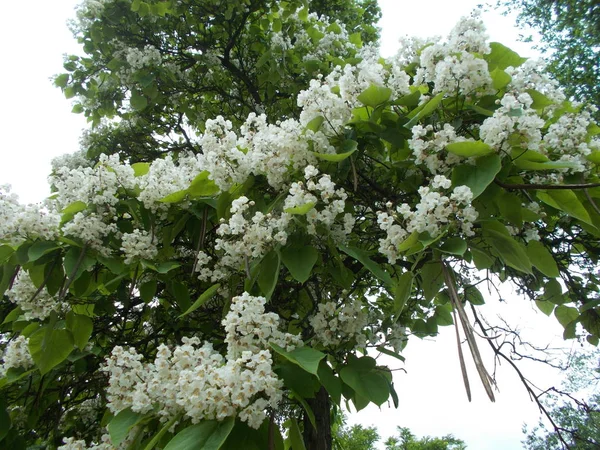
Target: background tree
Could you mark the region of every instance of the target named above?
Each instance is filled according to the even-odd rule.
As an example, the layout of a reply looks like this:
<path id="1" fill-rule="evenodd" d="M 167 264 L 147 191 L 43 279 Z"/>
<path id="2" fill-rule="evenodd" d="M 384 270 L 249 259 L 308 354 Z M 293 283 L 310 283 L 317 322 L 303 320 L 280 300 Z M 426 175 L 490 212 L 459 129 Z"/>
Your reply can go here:
<path id="1" fill-rule="evenodd" d="M 549 63 L 548 69 L 564 88 L 567 94 L 579 100 L 588 100 L 600 108 L 600 3 L 595 0 L 527 0 L 523 1 L 511 0 L 501 0 L 499 5 L 509 11 L 516 12 L 518 24 L 523 27 L 532 28 L 538 33 L 541 41 L 540 49 Z"/>
<path id="2" fill-rule="evenodd" d="M 598 383 L 600 379 L 600 370 L 599 359 L 600 355 L 597 351 L 577 354 L 573 357 L 567 370 L 567 377 L 562 388 L 548 390 L 544 399 L 545 406 L 549 408 L 552 419 L 566 438 L 568 448 L 586 450 L 597 449 L 600 445 L 600 394 L 598 394 Z M 538 426 L 528 432 L 526 427 L 524 431 L 527 435 L 524 444 L 528 450 L 559 450 L 565 447 L 555 428 L 549 430 L 544 423 L 540 422 Z M 581 399 L 582 396 L 587 397 L 586 401 Z"/>
<path id="3" fill-rule="evenodd" d="M 427 436 L 422 438 L 417 439 L 415 435 L 406 427 L 398 427 L 398 435 L 388 438 L 385 443 L 386 450 L 464 450 L 467 448 L 465 444 L 462 440 L 456 438 L 451 435 L 444 436 L 440 438 Z"/>

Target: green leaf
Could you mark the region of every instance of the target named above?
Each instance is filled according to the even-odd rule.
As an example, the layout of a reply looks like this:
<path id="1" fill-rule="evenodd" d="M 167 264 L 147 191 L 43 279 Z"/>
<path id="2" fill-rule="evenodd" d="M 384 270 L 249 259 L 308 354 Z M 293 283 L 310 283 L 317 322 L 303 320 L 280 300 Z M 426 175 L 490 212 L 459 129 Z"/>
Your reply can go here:
<path id="1" fill-rule="evenodd" d="M 444 305 L 440 305 L 436 306 L 435 310 L 434 317 L 438 326 L 448 326 L 454 324 L 452 313 L 452 307 L 451 303 Z"/>
<path id="2" fill-rule="evenodd" d="M 554 310 L 555 306 L 557 306 L 548 301 L 544 300 L 536 300 L 535 302 L 537 307 L 542 311 L 545 315 L 550 316 Z"/>
<path id="3" fill-rule="evenodd" d="M 185 198 L 188 193 L 188 189 L 177 191 L 166 196 L 159 200 L 160 202 L 165 203 L 177 203 L 181 202 Z"/>
<path id="4" fill-rule="evenodd" d="M 235 423 L 235 419 L 231 416 L 222 421 L 206 420 L 194 425 L 188 427 L 179 432 L 164 448 L 164 450 L 219 450 L 229 435 Z"/>
<path id="5" fill-rule="evenodd" d="M 174 269 L 180 267 L 181 264 L 177 262 L 173 261 L 167 261 L 156 265 L 156 269 L 155 269 L 158 273 L 165 274 Z"/>
<path id="6" fill-rule="evenodd" d="M 306 129 L 310 130 L 316 133 L 320 128 L 324 121 L 324 117 L 322 116 L 317 116 L 311 120 L 306 126 Z"/>
<path id="7" fill-rule="evenodd" d="M 502 69 L 497 68 L 490 72 L 492 80 L 494 89 L 499 90 L 503 89 L 505 87 L 512 81 L 512 77 Z"/>
<path id="8" fill-rule="evenodd" d="M 399 276 L 397 281 L 394 285 L 393 289 L 394 301 L 394 311 L 393 315 L 397 320 L 400 315 L 405 307 L 406 303 L 410 297 L 412 291 L 414 276 L 413 272 L 408 271 Z"/>
<path id="9" fill-rule="evenodd" d="M 366 106 L 375 107 L 387 101 L 390 97 L 392 93 L 391 89 L 386 87 L 378 86 L 371 84 L 368 88 L 358 95 L 357 100 Z"/>
<path id="10" fill-rule="evenodd" d="M 490 42 L 491 53 L 484 55 L 484 59 L 488 62 L 488 69 L 492 72 L 497 68 L 502 70 L 511 66 L 516 68 L 524 63 L 528 59 L 519 56 L 518 54 L 509 48 L 497 42 Z"/>
<path id="11" fill-rule="evenodd" d="M 380 406 L 387 401 L 390 392 L 389 387 L 389 383 L 387 379 L 376 366 L 376 362 L 372 357 L 364 356 L 356 359 L 350 359 L 347 365 L 341 369 L 340 374 L 342 381 L 352 388 L 358 395 Z"/>
<path id="12" fill-rule="evenodd" d="M 49 324 L 37 330 L 37 331 L 29 337 L 29 349 L 32 357 L 41 374 L 44 375 L 67 358 L 73 349 L 73 338 L 70 332 L 64 329 L 52 329 Z"/>
<path id="13" fill-rule="evenodd" d="M 4 398 L 0 398 L 0 443 L 5 437 L 11 428 L 12 424 L 10 416 L 7 410 L 7 403 Z"/>
<path id="14" fill-rule="evenodd" d="M 588 224 L 593 225 L 592 221 L 589 214 L 574 192 L 571 190 L 549 190 L 547 191 L 538 191 L 536 194 L 539 200 L 559 210 L 563 211 L 569 215 Z"/>
<path id="15" fill-rule="evenodd" d="M 494 262 L 494 258 L 487 253 L 474 246 L 470 247 L 471 254 L 473 258 L 473 261 L 477 269 L 482 270 L 491 268 Z"/>
<path id="16" fill-rule="evenodd" d="M 289 432 L 289 436 L 288 438 L 291 444 L 292 450 L 306 450 L 303 438 L 296 419 L 292 418 L 288 420 L 290 425 Z"/>
<path id="17" fill-rule="evenodd" d="M 178 414 L 170 419 L 152 439 L 144 448 L 144 450 L 151 450 L 159 443 L 162 438 L 169 430 L 173 426 L 181 419 L 181 414 Z"/>
<path id="18" fill-rule="evenodd" d="M 514 165 L 519 169 L 526 170 L 545 170 L 568 169 L 577 169 L 579 164 L 575 162 L 565 161 L 554 161 L 538 162 L 519 158 L 514 161 Z"/>
<path id="19" fill-rule="evenodd" d="M 121 411 L 115 416 L 112 418 L 107 427 L 110 435 L 113 446 L 118 447 L 125 439 L 132 428 L 141 421 L 144 416 L 142 414 L 131 411 L 131 409 L 126 409 Z"/>
<path id="20" fill-rule="evenodd" d="M 554 315 L 564 328 L 579 317 L 579 312 L 576 308 L 563 305 L 558 305 L 554 311 Z"/>
<path id="21" fill-rule="evenodd" d="M 11 246 L 7 245 L 0 245 L 0 264 L 4 264 L 14 253 L 14 249 Z"/>
<path id="22" fill-rule="evenodd" d="M 71 332 L 75 346 L 81 350 L 83 350 L 87 344 L 93 332 L 93 323 L 91 319 L 85 315 L 76 314 L 71 311 L 67 314 L 66 321 L 67 329 Z"/>
<path id="23" fill-rule="evenodd" d="M 419 232 L 414 230 L 411 234 L 398 245 L 398 252 L 404 252 L 408 250 L 413 247 L 413 246 L 419 242 Z"/>
<path id="24" fill-rule="evenodd" d="M 258 284 L 267 301 L 270 298 L 276 286 L 280 270 L 280 256 L 278 252 L 273 250 L 266 255 L 260 263 L 259 269 Z"/>
<path id="25" fill-rule="evenodd" d="M 152 279 L 140 285 L 139 289 L 140 293 L 140 296 L 145 303 L 151 302 L 154 298 L 156 294 L 157 290 L 157 281 L 154 279 Z"/>
<path id="26" fill-rule="evenodd" d="M 168 285 L 168 289 L 174 298 L 181 311 L 186 311 L 190 308 L 191 302 L 190 294 L 187 285 L 178 281 L 171 280 Z"/>
<path id="27" fill-rule="evenodd" d="M 365 251 L 355 247 L 347 246 L 340 244 L 339 249 L 351 257 L 357 260 L 374 275 L 382 281 L 391 286 L 393 283 L 390 275 L 375 262 L 371 259 Z"/>
<path id="28" fill-rule="evenodd" d="M 317 375 L 323 386 L 327 391 L 331 397 L 332 400 L 338 405 L 339 405 L 341 401 L 342 389 L 342 385 L 341 381 L 335 374 L 328 364 L 324 358 L 320 363 Z"/>
<path id="29" fill-rule="evenodd" d="M 496 176 L 500 171 L 502 167 L 500 158 L 496 153 L 477 158 L 475 166 L 471 165 L 461 165 L 455 166 L 452 172 L 452 185 L 455 187 L 463 185 L 468 186 L 473 193 L 473 199 L 477 198 L 494 180 Z"/>
<path id="30" fill-rule="evenodd" d="M 477 287 L 473 285 L 465 286 L 465 299 L 473 305 L 481 305 L 485 304 L 485 300 L 483 296 Z"/>
<path id="31" fill-rule="evenodd" d="M 188 189 L 188 193 L 193 197 L 210 197 L 216 195 L 220 190 L 213 180 L 209 179 L 210 172 L 204 171 L 197 175 L 194 179 Z"/>
<path id="32" fill-rule="evenodd" d="M 543 300 L 548 301 L 554 304 L 559 305 L 566 303 L 569 300 L 562 294 L 562 288 L 559 282 L 555 278 L 551 278 L 546 284 L 544 288 Z"/>
<path id="33" fill-rule="evenodd" d="M 553 257 L 549 250 L 539 241 L 531 240 L 527 246 L 527 253 L 534 267 L 535 267 L 547 277 L 554 278 L 559 276 L 559 270 Z"/>
<path id="34" fill-rule="evenodd" d="M 294 207 L 285 209 L 284 212 L 294 215 L 304 215 L 308 213 L 311 209 L 313 209 L 316 204 L 315 202 L 310 202 L 296 207 Z"/>
<path id="35" fill-rule="evenodd" d="M 197 309 L 203 305 L 207 301 L 215 295 L 218 290 L 221 286 L 219 283 L 213 285 L 203 292 L 193 304 L 184 313 L 179 316 L 179 319 L 189 314 Z"/>
<path id="36" fill-rule="evenodd" d="M 442 245 L 438 247 L 439 250 L 445 253 L 454 255 L 461 256 L 466 252 L 467 248 L 467 244 L 465 240 L 461 238 L 457 237 L 453 237 L 446 240 Z"/>
<path id="37" fill-rule="evenodd" d="M 485 242 L 492 246 L 492 247 L 507 265 L 515 269 L 525 273 L 532 274 L 532 269 L 530 260 L 523 246 L 512 238 L 504 225 L 497 221 L 491 221 L 482 223 L 483 233 L 485 238 Z"/>
<path id="38" fill-rule="evenodd" d="M 342 145 L 342 149 L 347 151 L 340 153 L 328 153 L 310 152 L 319 159 L 331 162 L 340 162 L 346 159 L 352 155 L 356 151 L 358 144 L 355 140 L 345 140 Z"/>
<path id="39" fill-rule="evenodd" d="M 531 89 L 526 89 L 526 91 L 531 97 L 533 101 L 531 107 L 534 109 L 542 109 L 546 107 L 554 104 L 554 102 L 550 99 L 538 91 Z"/>
<path id="40" fill-rule="evenodd" d="M 436 110 L 443 99 L 444 94 L 445 93 L 441 92 L 431 99 L 426 103 L 420 106 L 412 111 L 407 116 L 410 120 L 403 127 L 410 129 L 421 119 L 428 116 Z"/>
<path id="41" fill-rule="evenodd" d="M 318 250 L 311 246 L 293 245 L 282 250 L 281 257 L 283 263 L 289 271 L 293 278 L 302 283 L 306 282 L 310 276 L 312 270 L 318 258 Z"/>
<path id="42" fill-rule="evenodd" d="M 494 149 L 489 145 L 479 140 L 477 141 L 467 141 L 457 142 L 451 143 L 446 146 L 446 150 L 450 153 L 466 158 L 482 156 L 494 153 Z"/>
<path id="43" fill-rule="evenodd" d="M 420 271 L 421 279 L 421 288 L 426 301 L 432 300 L 438 293 L 440 289 L 445 283 L 443 274 L 442 265 L 439 261 L 425 263 Z"/>
<path id="44" fill-rule="evenodd" d="M 59 244 L 58 246 L 57 243 L 50 241 L 35 241 L 31 247 L 29 247 L 28 254 L 28 258 L 30 262 L 38 260 L 39 258 L 55 249 L 59 248 Z"/>
<path id="45" fill-rule="evenodd" d="M 297 365 L 306 371 L 314 375 L 318 375 L 319 362 L 326 356 L 325 354 L 308 346 L 298 347 L 289 353 L 281 347 L 273 343 L 269 343 L 270 347 L 277 353 L 289 361 Z"/>
<path id="46" fill-rule="evenodd" d="M 67 73 L 66 73 L 58 75 L 54 80 L 54 83 L 57 87 L 64 88 L 67 86 L 69 79 L 70 75 Z"/>
<path id="47" fill-rule="evenodd" d="M 150 163 L 140 162 L 131 165 L 131 166 L 134 171 L 134 176 L 137 177 L 145 175 L 149 172 L 150 167 Z"/>
<path id="48" fill-rule="evenodd" d="M 148 104 L 148 100 L 141 93 L 136 90 L 134 90 L 131 94 L 130 103 L 131 107 L 135 110 L 140 111 L 146 108 Z"/>

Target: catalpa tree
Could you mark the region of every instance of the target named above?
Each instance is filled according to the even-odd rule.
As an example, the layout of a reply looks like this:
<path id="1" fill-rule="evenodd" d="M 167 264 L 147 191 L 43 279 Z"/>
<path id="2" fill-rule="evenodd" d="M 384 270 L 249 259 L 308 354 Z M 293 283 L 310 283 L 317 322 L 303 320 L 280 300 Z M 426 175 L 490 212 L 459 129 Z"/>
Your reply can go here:
<path id="1" fill-rule="evenodd" d="M 381 353 L 400 358 L 409 338 L 436 335 L 439 326 L 455 325 L 464 335 L 489 398 L 494 399 L 493 383 L 483 364 L 466 307 L 483 304 L 480 284 L 510 280 L 565 328 L 565 338 L 584 337 L 596 345 L 600 337 L 596 267 L 600 229 L 599 191 L 600 128 L 591 121 L 592 108 L 568 100 L 538 62 L 525 59 L 499 43 L 489 43 L 478 16 L 461 19 L 446 40 L 406 40 L 395 57 L 383 60 L 362 30 L 365 2 L 348 4 L 346 25 L 310 11 L 312 3 L 239 1 L 239 11 L 208 1 L 153 2 L 106 0 L 85 2 L 74 27 L 88 57 L 69 57 L 56 82 L 96 126 L 83 140 L 83 152 L 56 160 L 50 180 L 54 194 L 42 205 L 23 205 L 5 188 L 1 195 L 0 245 L 3 361 L 0 382 L 0 441 L 6 448 L 114 449 L 331 449 L 331 411 L 344 403 L 358 408 L 398 401 L 391 372 L 374 358 Z"/>

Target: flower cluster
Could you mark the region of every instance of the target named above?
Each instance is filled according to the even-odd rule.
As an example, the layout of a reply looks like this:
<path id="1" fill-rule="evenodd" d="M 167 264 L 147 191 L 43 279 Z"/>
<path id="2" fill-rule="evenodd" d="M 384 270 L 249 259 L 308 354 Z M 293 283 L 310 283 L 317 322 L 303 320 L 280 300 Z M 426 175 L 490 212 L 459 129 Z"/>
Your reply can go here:
<path id="1" fill-rule="evenodd" d="M 49 316 L 52 311 L 58 311 L 62 309 L 64 305 L 51 296 L 45 288 L 38 289 L 34 284 L 29 275 L 25 270 L 20 270 L 12 286 L 6 293 L 11 302 L 16 303 L 21 309 L 26 320 L 31 320 L 36 319 L 43 320 Z"/>
<path id="2" fill-rule="evenodd" d="M 368 315 L 364 310 L 360 301 L 355 299 L 347 298 L 341 306 L 338 306 L 336 302 L 331 301 L 319 304 L 317 313 L 310 317 L 309 322 L 315 334 L 315 339 L 325 347 L 336 347 L 343 343 L 355 342 L 358 347 L 366 345 L 366 336 L 363 331 L 368 322 Z"/>
<path id="3" fill-rule="evenodd" d="M 0 241 L 4 241 L 16 246 L 28 239 L 32 239 L 40 238 L 44 240 L 51 240 L 56 238 L 58 234 L 60 219 L 60 215 L 51 209 L 44 208 L 37 205 L 23 205 L 18 202 L 18 195 L 10 193 L 10 186 L 5 185 L 0 187 Z"/>
<path id="4" fill-rule="evenodd" d="M 2 359 L 3 363 L 0 366 L 0 377 L 4 376 L 8 369 L 15 368 L 22 368 L 26 370 L 34 366 L 34 362 L 29 351 L 27 338 L 21 335 L 12 340 L 6 345 Z"/>
<path id="5" fill-rule="evenodd" d="M 125 256 L 124 262 L 127 264 L 138 262 L 142 259 L 151 260 L 156 257 L 158 250 L 153 238 L 154 237 L 144 230 L 135 229 L 132 233 L 123 233 L 122 238 L 122 245 L 121 250 Z"/>
<path id="6" fill-rule="evenodd" d="M 472 230 L 473 223 L 478 217 L 477 211 L 470 205 L 473 195 L 469 187 L 461 185 L 454 188 L 448 197 L 444 192 L 449 190 L 451 186 L 451 181 L 441 175 L 436 175 L 429 186 L 423 186 L 419 188 L 420 201 L 413 210 L 406 202 L 397 207 L 395 213 L 381 211 L 377 212 L 379 228 L 387 232 L 386 237 L 381 239 L 379 251 L 386 256 L 392 265 L 400 256 L 398 248 L 410 233 L 415 232 L 419 233 L 426 232 L 433 238 L 439 236 L 443 228 L 454 223 L 458 231 L 469 237 L 474 234 Z M 392 204 L 388 203 L 388 209 L 392 208 Z"/>
<path id="7" fill-rule="evenodd" d="M 276 244 L 285 245 L 288 236 L 286 232 L 291 216 L 285 212 L 278 215 L 270 213 L 265 214 L 259 211 L 250 214 L 250 210 L 255 204 L 246 197 L 242 196 L 232 202 L 230 210 L 232 215 L 228 222 L 223 221 L 217 230 L 217 237 L 214 248 L 220 255 L 212 270 L 207 265 L 212 258 L 199 251 L 197 269 L 200 273 L 199 278 L 203 280 L 211 279 L 215 281 L 225 278 L 232 271 L 243 271 L 250 259 L 261 258 Z"/>
<path id="8" fill-rule="evenodd" d="M 163 344 L 158 347 L 154 362 L 142 363 L 142 356 L 133 349 L 114 348 L 104 368 L 110 377 L 107 393 L 109 409 L 115 413 L 127 408 L 144 413 L 158 407 L 158 413 L 165 421 L 179 413 L 185 414 L 194 424 L 204 419 L 222 419 L 238 414 L 241 420 L 258 429 L 265 418 L 265 408 L 270 407 L 275 408 L 281 399 L 282 383 L 273 372 L 271 354 L 266 348 L 271 341 L 290 349 L 301 344 L 300 338 L 277 330 L 278 318 L 276 314 L 264 312 L 265 299 L 244 294 L 232 299 L 231 310 L 223 321 L 228 349 L 226 357 L 217 352 L 209 342 L 201 345 L 198 338 L 183 338 L 183 344 L 172 349 Z"/>
<path id="9" fill-rule="evenodd" d="M 337 188 L 328 173 L 318 177 L 319 171 L 313 166 L 307 166 L 304 171 L 306 182 L 294 182 L 290 188 L 289 193 L 284 202 L 284 210 L 287 211 L 296 208 L 311 207 L 306 214 L 308 234 L 317 235 L 317 226 L 324 226 L 338 241 L 343 242 L 351 231 L 355 222 L 354 216 L 349 213 L 344 214 L 347 194 L 343 188 Z"/>

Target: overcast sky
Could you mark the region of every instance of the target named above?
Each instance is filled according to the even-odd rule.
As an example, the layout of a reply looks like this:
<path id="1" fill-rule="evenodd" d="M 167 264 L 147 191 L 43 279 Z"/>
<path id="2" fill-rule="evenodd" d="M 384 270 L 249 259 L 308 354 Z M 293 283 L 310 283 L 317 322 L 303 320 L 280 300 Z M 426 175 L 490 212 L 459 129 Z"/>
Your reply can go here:
<path id="1" fill-rule="evenodd" d="M 0 84 L 3 88 L 0 115 L 0 184 L 10 183 L 23 202 L 38 201 L 49 194 L 46 182 L 52 157 L 77 150 L 80 131 L 87 126 L 83 117 L 70 113 L 71 105 L 49 81 L 51 76 L 62 71 L 62 54 L 78 52 L 78 47 L 65 24 L 78 2 L 73 0 L 31 0 L 27 2 L 3 2 L 0 18 L 0 52 L 5 62 L 0 73 Z M 473 403 L 467 402 L 460 371 L 453 328 L 447 326 L 436 340 L 411 341 L 405 353 L 405 366 L 390 362 L 395 368 L 407 370 L 395 372 L 395 383 L 400 399 L 400 409 L 370 408 L 351 417 L 351 421 L 377 426 L 384 438 L 394 433 L 396 426 L 406 426 L 419 436 L 452 434 L 466 441 L 470 450 L 508 450 L 521 448 L 523 422 L 534 425 L 539 417 L 537 409 L 528 399 L 515 374 L 503 366 L 499 368 L 497 402 L 490 403 L 481 387 L 472 363 L 469 370 L 473 392 Z M 382 53 L 387 56 L 395 52 L 398 38 L 403 35 L 446 35 L 460 17 L 469 13 L 480 2 L 464 0 L 447 1 L 379 0 L 383 10 Z M 551 341 L 555 344 L 562 344 L 559 327 L 553 318 L 548 320 L 507 287 L 503 291 L 506 302 L 501 303 L 491 297 L 485 313 L 493 321 L 499 313 L 520 328 L 524 336 L 542 344 Z M 483 15 L 492 40 L 500 41 L 527 57 L 536 54 L 525 44 L 516 42 L 519 32 L 513 28 L 513 20 L 491 12 Z M 525 373 L 543 387 L 556 381 L 558 375 L 545 369 L 524 364 Z M 489 371 L 493 369 L 493 359 L 484 340 L 480 342 Z"/>

